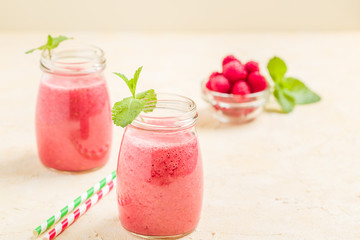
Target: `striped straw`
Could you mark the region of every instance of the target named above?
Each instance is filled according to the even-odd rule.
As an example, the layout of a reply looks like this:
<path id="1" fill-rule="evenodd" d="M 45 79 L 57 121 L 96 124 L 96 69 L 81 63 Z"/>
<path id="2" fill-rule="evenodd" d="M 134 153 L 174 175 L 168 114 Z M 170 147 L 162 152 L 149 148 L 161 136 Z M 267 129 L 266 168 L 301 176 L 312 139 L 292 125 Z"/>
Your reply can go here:
<path id="1" fill-rule="evenodd" d="M 73 212 L 71 213 L 64 219 L 59 223 L 55 225 L 55 227 L 48 232 L 42 239 L 45 240 L 51 240 L 53 239 L 61 233 L 81 216 L 85 213 L 94 205 L 113 189 L 114 185 L 115 185 L 114 181 L 111 181 L 102 189 L 89 199 Z"/>
<path id="2" fill-rule="evenodd" d="M 115 179 L 116 175 L 116 171 L 113 171 L 111 174 L 101 180 L 95 185 L 82 194 L 63 208 L 48 219 L 35 229 L 33 231 L 33 238 L 37 237 L 50 228 L 50 227 L 56 223 L 69 213 L 74 209 L 91 197 L 94 193 L 98 192 L 101 189 L 108 183 Z"/>

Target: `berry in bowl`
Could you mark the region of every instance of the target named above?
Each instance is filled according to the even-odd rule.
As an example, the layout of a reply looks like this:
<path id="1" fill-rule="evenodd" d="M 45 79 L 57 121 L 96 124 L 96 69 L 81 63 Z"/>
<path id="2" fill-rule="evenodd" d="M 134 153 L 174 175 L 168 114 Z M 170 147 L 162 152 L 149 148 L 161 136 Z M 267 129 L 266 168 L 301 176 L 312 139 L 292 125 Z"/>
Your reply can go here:
<path id="1" fill-rule="evenodd" d="M 222 122 L 235 123 L 240 123 L 249 121 L 254 119 L 261 113 L 266 102 L 268 101 L 270 93 L 270 88 L 264 76 L 260 72 L 258 63 L 254 61 L 249 61 L 244 65 L 236 58 L 232 54 L 223 59 L 222 65 L 223 73 L 215 72 L 210 75 L 209 79 L 202 82 L 202 98 L 211 105 L 215 111 L 215 117 Z"/>

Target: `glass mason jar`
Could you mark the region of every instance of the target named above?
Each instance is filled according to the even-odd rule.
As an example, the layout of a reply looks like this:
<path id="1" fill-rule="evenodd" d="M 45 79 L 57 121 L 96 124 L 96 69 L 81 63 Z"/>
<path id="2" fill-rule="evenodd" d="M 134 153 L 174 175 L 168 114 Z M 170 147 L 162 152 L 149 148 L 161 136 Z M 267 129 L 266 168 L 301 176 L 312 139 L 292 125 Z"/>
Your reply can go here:
<path id="1" fill-rule="evenodd" d="M 105 165 L 109 157 L 112 138 L 112 124 L 109 97 L 103 72 L 106 62 L 103 51 L 98 47 L 72 44 L 65 44 L 53 50 L 50 57 L 47 51 L 42 53 L 40 64 L 43 73 L 40 84 L 38 95 L 36 113 L 36 131 L 38 151 L 41 162 L 47 167 L 58 170 L 67 171 L 83 171 L 98 168 Z"/>
<path id="2" fill-rule="evenodd" d="M 168 237 L 180 237 L 191 233 L 196 227 L 200 218 L 203 190 L 203 169 L 197 134 L 195 128 L 198 116 L 195 103 L 190 99 L 179 95 L 167 94 L 157 94 L 158 99 L 155 110 L 149 113 L 142 113 L 125 130 L 120 149 L 117 172 L 117 194 L 119 217 L 123 227 L 132 233 L 139 236 L 152 239 Z"/>

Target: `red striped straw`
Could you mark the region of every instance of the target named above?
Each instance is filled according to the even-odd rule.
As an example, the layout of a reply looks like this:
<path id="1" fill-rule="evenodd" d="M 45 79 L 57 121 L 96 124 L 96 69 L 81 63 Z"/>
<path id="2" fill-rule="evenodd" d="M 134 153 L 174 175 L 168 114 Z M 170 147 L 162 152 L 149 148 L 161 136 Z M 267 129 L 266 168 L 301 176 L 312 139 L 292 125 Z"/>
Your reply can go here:
<path id="1" fill-rule="evenodd" d="M 51 240 L 53 239 L 60 234 L 68 227 L 73 223 L 81 216 L 85 213 L 100 200 L 102 199 L 102 197 L 109 193 L 113 188 L 115 184 L 114 180 L 110 182 L 109 182 L 105 187 L 100 190 L 84 203 L 82 204 L 59 223 L 55 225 L 55 227 L 48 232 L 46 234 L 42 239 L 45 240 Z"/>

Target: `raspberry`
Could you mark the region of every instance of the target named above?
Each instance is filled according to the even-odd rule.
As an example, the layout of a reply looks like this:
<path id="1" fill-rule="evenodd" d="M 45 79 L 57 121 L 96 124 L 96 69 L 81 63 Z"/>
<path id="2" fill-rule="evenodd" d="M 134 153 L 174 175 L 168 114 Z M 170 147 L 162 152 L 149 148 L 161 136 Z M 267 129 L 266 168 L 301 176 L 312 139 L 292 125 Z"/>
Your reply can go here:
<path id="1" fill-rule="evenodd" d="M 223 75 L 219 74 L 221 75 L 213 76 L 215 77 L 211 78 L 211 88 L 215 91 L 222 93 L 229 93 L 231 86 L 231 85 L 228 79 L 226 79 Z"/>
<path id="2" fill-rule="evenodd" d="M 223 66 L 223 74 L 231 83 L 235 83 L 237 81 L 246 79 L 248 74 L 246 69 L 245 68 L 240 62 L 236 61 L 231 61 Z"/>
<path id="3" fill-rule="evenodd" d="M 249 73 L 259 71 L 259 66 L 257 62 L 253 61 L 250 61 L 246 63 L 245 66 L 246 69 Z"/>
<path id="4" fill-rule="evenodd" d="M 211 83 L 210 79 L 209 79 L 206 84 L 206 87 L 208 90 L 212 90 Z"/>
<path id="5" fill-rule="evenodd" d="M 253 72 L 249 75 L 248 80 L 247 80 L 251 90 L 251 92 L 259 92 L 265 90 L 267 87 L 267 83 L 265 77 L 263 76 L 257 71 L 258 72 Z"/>
<path id="6" fill-rule="evenodd" d="M 209 90 L 213 90 L 213 88 L 211 86 L 211 79 L 215 77 L 216 76 L 221 75 L 221 73 L 217 72 L 213 72 L 209 77 L 207 84 L 206 82 L 206 86 Z"/>
<path id="7" fill-rule="evenodd" d="M 208 81 L 207 82 L 205 86 L 208 88 L 206 89 L 213 90 L 214 90 L 211 86 L 211 79 L 212 79 L 217 76 L 221 75 L 221 73 L 217 72 L 213 72 L 210 76 Z"/>
<path id="8" fill-rule="evenodd" d="M 209 80 L 210 80 L 214 77 L 222 74 L 218 72 L 214 72 L 209 76 Z"/>
<path id="9" fill-rule="evenodd" d="M 232 90 L 232 94 L 243 95 L 250 94 L 251 92 L 251 91 L 248 85 L 245 81 L 240 81 L 236 82 L 233 86 Z"/>
<path id="10" fill-rule="evenodd" d="M 222 65 L 223 66 L 232 61 L 239 61 L 237 62 L 241 63 L 237 58 L 232 55 L 230 55 L 226 56 L 223 60 Z"/>

